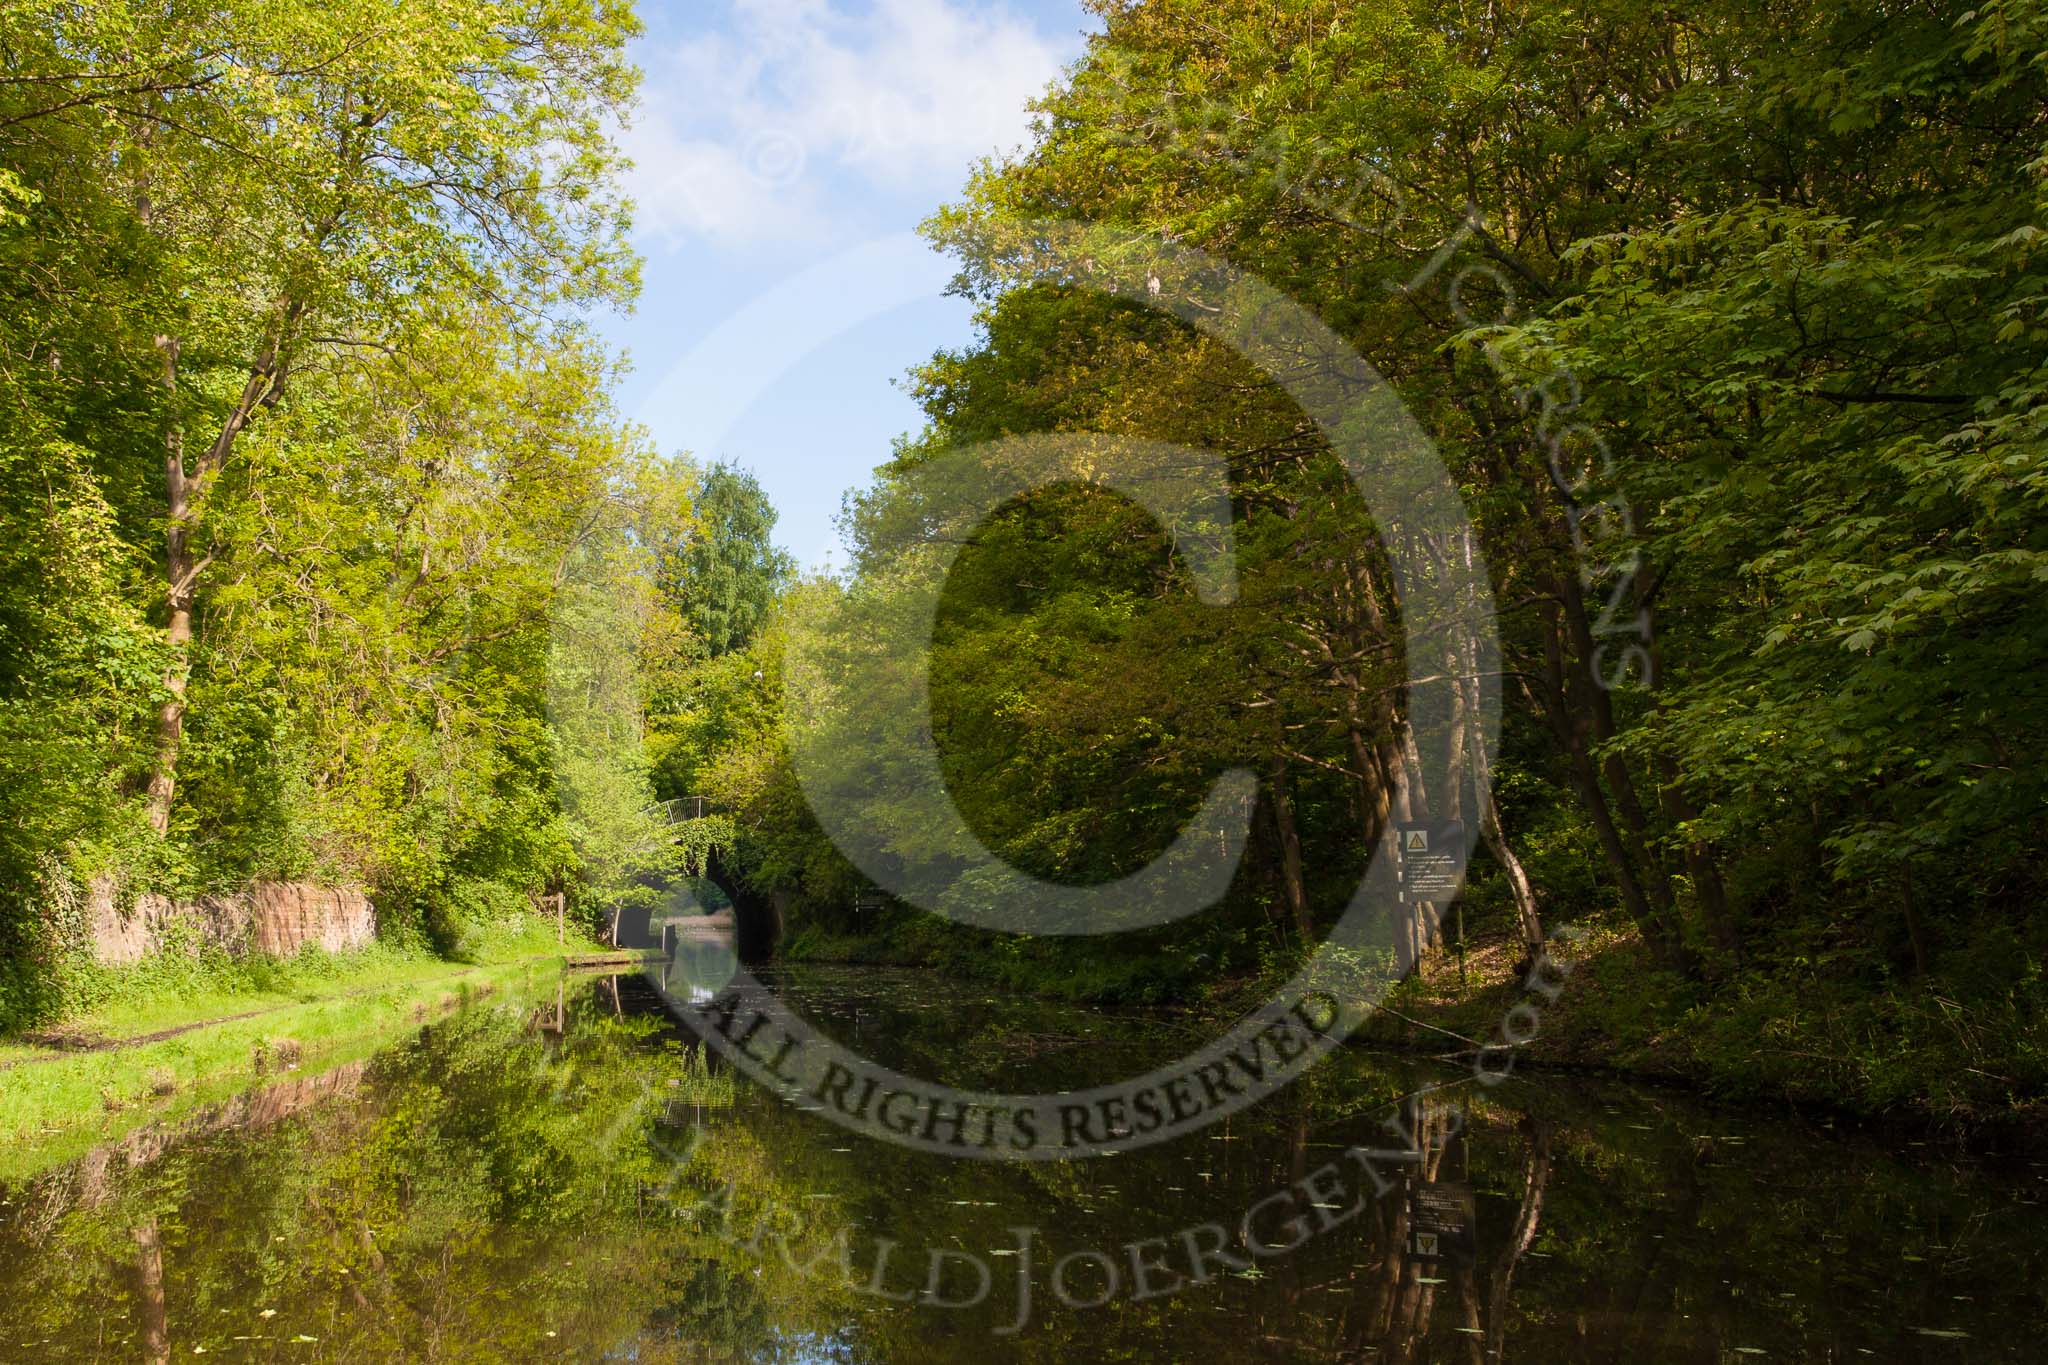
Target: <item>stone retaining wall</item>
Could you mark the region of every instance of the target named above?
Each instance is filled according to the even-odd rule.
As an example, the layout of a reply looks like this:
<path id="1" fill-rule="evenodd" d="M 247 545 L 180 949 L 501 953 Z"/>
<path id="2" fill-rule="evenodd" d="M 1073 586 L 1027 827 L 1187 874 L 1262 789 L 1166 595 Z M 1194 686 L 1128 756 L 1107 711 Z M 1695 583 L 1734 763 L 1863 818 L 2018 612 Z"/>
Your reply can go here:
<path id="1" fill-rule="evenodd" d="M 109 965 L 132 963 L 174 941 L 213 944 L 232 954 L 255 952 L 277 957 L 289 956 L 310 943 L 333 952 L 365 945 L 375 936 L 375 910 L 362 890 L 309 883 L 258 882 L 237 893 L 177 901 L 155 894 L 138 896 L 124 914 L 115 883 L 103 877 L 91 885 L 87 915 L 95 959 Z"/>

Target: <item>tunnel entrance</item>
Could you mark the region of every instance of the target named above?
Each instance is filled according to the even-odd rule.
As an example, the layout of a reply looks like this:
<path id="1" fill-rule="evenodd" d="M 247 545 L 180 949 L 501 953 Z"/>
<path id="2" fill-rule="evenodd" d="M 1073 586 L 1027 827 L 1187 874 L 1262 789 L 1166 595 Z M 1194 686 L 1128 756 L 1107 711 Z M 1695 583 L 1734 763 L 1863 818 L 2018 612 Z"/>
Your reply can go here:
<path id="1" fill-rule="evenodd" d="M 726 851 L 715 838 L 704 851 L 703 876 L 692 880 L 709 883 L 729 903 L 734 925 L 735 952 L 740 962 L 749 966 L 770 961 L 785 930 L 779 895 L 762 895 L 747 887 L 726 861 Z M 723 808 L 711 797 L 700 795 L 669 799 L 650 809 L 649 814 L 659 812 L 671 830 L 720 814 Z M 616 942 L 623 948 L 661 948 L 658 922 L 670 916 L 646 911 L 633 912 L 630 927 L 625 916 L 620 920 Z"/>
<path id="2" fill-rule="evenodd" d="M 707 857 L 703 878 L 690 879 L 710 884 L 725 905 L 713 903 L 711 897 L 700 898 L 701 909 L 715 913 L 729 909 L 734 925 L 735 951 L 741 964 L 756 965 L 771 960 L 784 930 L 781 913 L 773 898 L 754 893 L 728 869 L 716 851 Z M 618 947 L 639 950 L 657 950 L 662 947 L 660 925 L 672 912 L 664 908 L 633 907 L 620 912 L 615 940 Z M 683 899 L 700 899 L 685 894 Z"/>
<path id="3" fill-rule="evenodd" d="M 763 896 L 745 887 L 726 867 L 720 853 L 714 850 L 706 859 L 705 878 L 722 892 L 731 905 L 735 923 L 737 953 L 742 964 L 753 965 L 770 961 L 783 933 L 782 915 L 772 898 Z"/>

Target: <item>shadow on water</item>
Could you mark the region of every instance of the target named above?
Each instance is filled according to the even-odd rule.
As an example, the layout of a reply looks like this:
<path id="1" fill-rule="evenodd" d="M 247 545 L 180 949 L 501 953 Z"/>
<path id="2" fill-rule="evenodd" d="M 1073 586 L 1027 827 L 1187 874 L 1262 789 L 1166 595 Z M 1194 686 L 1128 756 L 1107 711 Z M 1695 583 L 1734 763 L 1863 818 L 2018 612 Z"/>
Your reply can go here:
<path id="1" fill-rule="evenodd" d="M 205 1354 L 316 1360 L 976 1361 L 1428 1361 L 2031 1360 L 2048 1313 L 2039 1165 L 1987 1165 L 1607 1086 L 1517 1081 L 1498 1086 L 1349 1052 L 1225 1125 L 1111 1159 L 1026 1165 L 949 1161 L 856 1137 L 717 1068 L 643 979 L 574 977 L 529 999 L 481 1003 L 354 1067 L 285 1082 L 114 1144 L 0 1192 L 0 1358 L 163 1361 Z M 1185 1024 L 1030 1001 L 911 973 L 823 970 L 777 974 L 775 987 L 821 1027 L 892 1066 L 989 1088 L 1078 1088 L 1178 1054 Z M 715 935 L 677 951 L 668 988 L 719 991 Z"/>

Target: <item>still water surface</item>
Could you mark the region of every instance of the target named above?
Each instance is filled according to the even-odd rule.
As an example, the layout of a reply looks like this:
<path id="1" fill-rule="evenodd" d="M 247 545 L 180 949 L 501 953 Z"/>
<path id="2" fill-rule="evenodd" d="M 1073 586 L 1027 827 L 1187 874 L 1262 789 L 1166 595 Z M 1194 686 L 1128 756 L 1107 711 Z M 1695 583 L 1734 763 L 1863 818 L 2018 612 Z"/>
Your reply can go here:
<path id="1" fill-rule="evenodd" d="M 1481 1087 L 1460 1071 L 1348 1050 L 1295 1087 L 1211 1130 L 1111 1159 L 1030 1165 L 950 1161 L 856 1137 L 714 1065 L 638 977 L 580 977 L 483 1000 L 358 1064 L 307 1075 L 127 1137 L 0 1192 L 0 1360 L 546 1360 L 854 1362 L 1162 1361 L 2032 1361 L 2048 1359 L 2048 1228 L 2039 1163 L 1969 1161 L 1936 1145 L 1886 1144 L 1801 1121 L 1710 1108 L 1669 1093 L 1546 1077 Z M 1045 1004 L 914 972 L 810 968 L 770 979 L 803 1015 L 876 1060 L 954 1084 L 1015 1091 L 1081 1088 L 1165 1062 L 1195 1041 L 1177 1019 Z M 1384 1189 L 1363 1175 L 1352 1149 L 1412 1152 L 1376 1162 Z"/>

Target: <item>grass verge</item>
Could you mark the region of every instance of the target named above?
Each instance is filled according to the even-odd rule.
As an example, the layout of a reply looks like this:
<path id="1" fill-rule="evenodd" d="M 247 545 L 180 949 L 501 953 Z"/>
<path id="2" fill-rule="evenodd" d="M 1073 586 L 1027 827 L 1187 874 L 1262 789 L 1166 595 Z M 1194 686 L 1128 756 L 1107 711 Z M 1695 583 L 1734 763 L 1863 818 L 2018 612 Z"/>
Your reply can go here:
<path id="1" fill-rule="evenodd" d="M 1753 966 L 1713 985 L 1657 969 L 1634 933 L 1594 924 L 1559 953 L 1571 970 L 1548 993 L 1534 994 L 1512 972 L 1520 945 L 1497 939 L 1473 944 L 1464 981 L 1451 954 L 1434 954 L 1393 992 L 1361 1031 L 1362 1041 L 1463 1058 L 1473 1045 L 1513 1045 L 1516 1065 L 1581 1069 L 1681 1084 L 1731 1103 L 1795 1107 L 1884 1124 L 1895 1123 L 1993 1143 L 2048 1134 L 2048 999 L 2036 974 L 1959 971 L 1918 981 L 1869 982 L 1796 963 Z"/>
<path id="2" fill-rule="evenodd" d="M 348 954 L 310 954 L 276 965 L 280 971 L 247 991 L 209 985 L 185 995 L 135 994 L 114 1000 L 55 1029 L 63 1045 L 17 1039 L 0 1046 L 0 1180 L 14 1180 L 149 1123 L 160 1122 L 284 1072 L 321 1070 L 369 1054 L 401 1032 L 479 995 L 554 981 L 563 952 L 595 951 L 588 942 L 558 947 L 551 932 L 498 939 L 481 963 L 460 964 L 379 946 Z"/>

